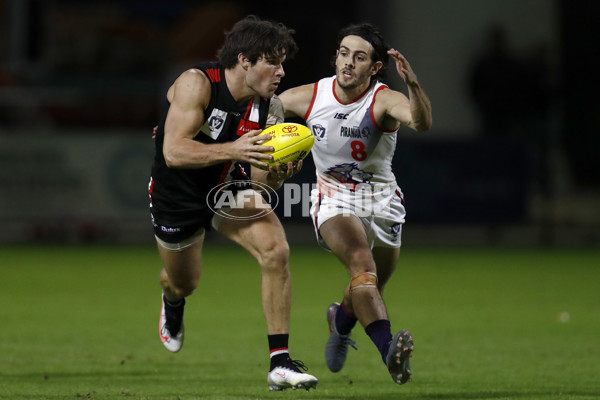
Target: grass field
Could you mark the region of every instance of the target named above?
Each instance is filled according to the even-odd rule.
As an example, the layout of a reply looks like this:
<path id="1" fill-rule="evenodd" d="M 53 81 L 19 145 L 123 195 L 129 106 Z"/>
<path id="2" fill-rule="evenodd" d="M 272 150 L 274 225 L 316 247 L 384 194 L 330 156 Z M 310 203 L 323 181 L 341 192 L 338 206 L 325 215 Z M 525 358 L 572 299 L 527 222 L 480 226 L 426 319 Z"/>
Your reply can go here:
<path id="1" fill-rule="evenodd" d="M 353 332 L 360 351 L 351 350 L 345 368 L 335 375 L 325 367 L 323 352 L 327 334 L 325 311 L 330 302 L 338 300 L 347 275 L 331 255 L 315 247 L 292 247 L 293 302 L 290 347 L 293 358 L 302 359 L 320 381 L 316 391 L 269 392 L 266 383 L 268 352 L 264 322 L 260 306 L 259 269 L 253 259 L 233 246 L 206 248 L 204 273 L 197 292 L 189 298 L 186 313 L 186 344 L 179 354 L 169 354 L 160 344 L 157 333 L 160 291 L 157 281 L 160 265 L 155 247 L 52 247 L 36 246 L 0 247 L 0 319 L 5 336 L 0 342 L 0 399 L 9 399 L 485 399 L 600 399 L 600 252 L 591 250 L 459 249 L 404 249 L 399 269 L 384 293 L 394 330 L 408 328 L 414 336 L 416 349 L 412 361 L 413 381 L 403 386 L 394 385 L 371 342 L 360 328 Z"/>

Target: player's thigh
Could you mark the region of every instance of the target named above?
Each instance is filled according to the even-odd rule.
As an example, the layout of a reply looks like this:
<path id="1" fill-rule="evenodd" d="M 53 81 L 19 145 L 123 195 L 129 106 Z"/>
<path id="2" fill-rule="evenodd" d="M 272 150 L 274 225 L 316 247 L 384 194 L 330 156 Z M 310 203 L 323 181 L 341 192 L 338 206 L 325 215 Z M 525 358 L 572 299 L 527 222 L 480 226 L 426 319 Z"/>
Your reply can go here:
<path id="1" fill-rule="evenodd" d="M 378 283 L 378 287 L 381 293 L 386 283 L 387 283 L 394 272 L 398 263 L 400 252 L 400 248 L 392 247 L 373 247 L 372 253 L 377 267 Z"/>
<path id="2" fill-rule="evenodd" d="M 350 269 L 354 268 L 363 269 L 368 268 L 374 271 L 375 266 L 373 262 L 368 237 L 363 224 L 359 218 L 353 215 L 340 214 L 330 218 L 321 225 L 319 229 L 319 233 L 331 251 Z M 351 274 L 354 272 L 361 272 L 350 270 Z"/>
<path id="3" fill-rule="evenodd" d="M 163 265 L 171 283 L 179 287 L 183 287 L 196 284 L 201 274 L 202 260 L 202 251 L 205 233 L 202 233 L 201 238 L 194 243 L 180 250 L 176 250 L 168 249 L 159 243 L 157 245 Z"/>
<path id="4" fill-rule="evenodd" d="M 268 254 L 276 253 L 281 257 L 287 257 L 289 250 L 283 226 L 274 212 L 265 212 L 269 206 L 263 198 L 259 196 L 245 203 L 243 207 L 228 210 L 228 218 L 223 218 L 215 228 L 220 233 L 239 244 L 248 251 L 259 261 Z"/>

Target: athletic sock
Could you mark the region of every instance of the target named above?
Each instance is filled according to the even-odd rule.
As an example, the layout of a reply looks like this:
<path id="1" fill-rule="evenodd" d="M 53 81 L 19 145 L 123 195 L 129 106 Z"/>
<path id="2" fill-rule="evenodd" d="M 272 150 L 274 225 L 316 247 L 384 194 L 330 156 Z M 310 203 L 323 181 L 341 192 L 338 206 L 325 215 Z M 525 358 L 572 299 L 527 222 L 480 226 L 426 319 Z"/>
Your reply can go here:
<path id="1" fill-rule="evenodd" d="M 351 331 L 357 322 L 357 318 L 352 314 L 348 311 L 342 302 L 340 306 L 337 310 L 335 314 L 335 326 L 337 330 L 340 335 L 348 335 Z"/>
<path id="2" fill-rule="evenodd" d="M 183 314 L 185 302 L 185 298 L 183 298 L 179 301 L 174 304 L 172 303 L 163 296 L 164 300 L 164 305 L 166 320 L 166 326 L 169 332 L 172 336 L 176 336 L 179 333 L 183 319 Z"/>
<path id="3" fill-rule="evenodd" d="M 371 339 L 380 352 L 382 357 L 383 362 L 386 363 L 387 354 L 389 349 L 389 345 L 392 340 L 391 325 L 389 320 L 377 320 L 369 324 L 365 329 L 366 333 Z"/>
<path id="4" fill-rule="evenodd" d="M 289 334 L 276 334 L 272 335 L 268 335 L 268 339 L 270 354 L 270 370 L 282 364 L 289 359 L 289 352 L 288 348 Z"/>

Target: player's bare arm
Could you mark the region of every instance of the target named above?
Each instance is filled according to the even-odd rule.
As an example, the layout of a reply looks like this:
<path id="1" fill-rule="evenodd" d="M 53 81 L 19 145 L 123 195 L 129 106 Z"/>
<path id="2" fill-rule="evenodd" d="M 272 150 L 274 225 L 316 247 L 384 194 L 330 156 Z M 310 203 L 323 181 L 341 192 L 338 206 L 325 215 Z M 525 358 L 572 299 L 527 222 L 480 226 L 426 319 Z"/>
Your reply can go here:
<path id="1" fill-rule="evenodd" d="M 395 62 L 397 72 L 407 85 L 409 95 L 408 98 L 403 94 L 389 89 L 382 90 L 377 96 L 377 100 L 374 109 L 376 116 L 383 114 L 382 120 L 384 128 L 388 128 L 394 123 L 390 119 L 394 120 L 417 131 L 424 131 L 430 129 L 432 122 L 431 104 L 428 97 L 420 85 L 416 75 L 408 62 L 404 56 L 394 49 L 390 49 L 388 53 Z"/>
<path id="2" fill-rule="evenodd" d="M 199 70 L 191 69 L 183 73 L 170 88 L 167 94 L 167 98 L 171 104 L 165 123 L 165 134 L 163 151 L 167 165 L 172 168 L 201 168 L 230 160 L 255 163 L 261 165 L 266 166 L 263 160 L 272 157 L 264 153 L 273 149 L 269 146 L 261 146 L 259 142 L 264 138 L 256 137 L 260 131 L 253 131 L 249 132 L 233 142 L 214 144 L 206 144 L 198 142 L 192 139 L 197 135 L 205 121 L 204 111 L 210 99 L 210 83 L 204 74 Z"/>
<path id="3" fill-rule="evenodd" d="M 281 101 L 277 95 L 273 95 L 270 101 L 269 106 L 267 119 L 265 127 L 267 128 L 276 124 L 283 123 L 285 118 L 283 105 Z"/>
<path id="4" fill-rule="evenodd" d="M 278 96 L 283 105 L 285 117 L 291 117 L 296 116 L 304 119 L 308 111 L 314 92 L 314 84 L 309 84 L 289 89 Z"/>

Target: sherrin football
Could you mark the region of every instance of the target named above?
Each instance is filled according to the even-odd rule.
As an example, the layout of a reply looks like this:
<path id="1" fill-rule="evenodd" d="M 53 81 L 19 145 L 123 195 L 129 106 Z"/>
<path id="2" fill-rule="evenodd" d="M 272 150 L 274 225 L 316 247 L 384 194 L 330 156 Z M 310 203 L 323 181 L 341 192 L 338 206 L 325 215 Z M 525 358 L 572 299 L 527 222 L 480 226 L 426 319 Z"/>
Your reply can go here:
<path id="1" fill-rule="evenodd" d="M 272 138 L 261 143 L 262 145 L 273 146 L 274 152 L 267 152 L 267 154 L 273 154 L 273 160 L 265 160 L 269 166 L 276 166 L 277 163 L 286 164 L 290 161 L 294 163 L 305 158 L 309 154 L 314 142 L 314 138 L 310 129 L 302 124 L 292 123 L 280 123 L 272 126 L 263 130 L 259 135 L 270 135 Z"/>

